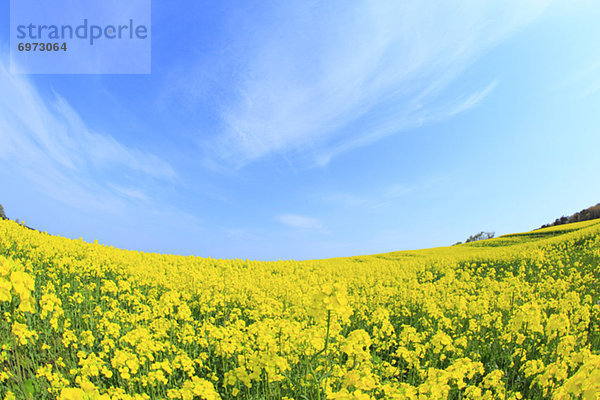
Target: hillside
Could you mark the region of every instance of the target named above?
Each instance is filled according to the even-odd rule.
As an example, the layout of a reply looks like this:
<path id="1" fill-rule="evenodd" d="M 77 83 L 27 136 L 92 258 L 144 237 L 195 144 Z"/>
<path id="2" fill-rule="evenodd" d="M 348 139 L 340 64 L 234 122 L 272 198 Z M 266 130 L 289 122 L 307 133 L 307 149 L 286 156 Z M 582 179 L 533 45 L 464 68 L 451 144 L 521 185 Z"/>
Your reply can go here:
<path id="1" fill-rule="evenodd" d="M 3 219 L 0 226 L 0 398 L 26 399 L 385 399 L 540 399 L 597 398 L 600 388 L 600 220 L 581 222 L 448 247 L 325 260 L 265 262 L 186 257 L 126 251 L 45 234 Z"/>

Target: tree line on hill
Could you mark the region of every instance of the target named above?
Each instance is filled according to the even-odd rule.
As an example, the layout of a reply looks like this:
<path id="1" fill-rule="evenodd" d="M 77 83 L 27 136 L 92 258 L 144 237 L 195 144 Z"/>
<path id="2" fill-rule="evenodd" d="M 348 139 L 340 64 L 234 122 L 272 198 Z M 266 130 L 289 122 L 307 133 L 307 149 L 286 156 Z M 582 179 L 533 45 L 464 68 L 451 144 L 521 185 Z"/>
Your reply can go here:
<path id="1" fill-rule="evenodd" d="M 560 225 L 596 219 L 600 218 L 600 202 L 594 206 L 585 209 L 570 216 L 562 216 L 561 218 L 557 218 L 553 223 L 542 225 L 539 229 Z"/>
<path id="2" fill-rule="evenodd" d="M 483 232 L 483 231 L 473 235 L 469 236 L 465 241 L 465 243 L 468 243 L 483 240 L 491 239 L 495 237 L 495 232 Z M 453 245 L 463 244 L 463 242 L 458 242 Z"/>
<path id="3" fill-rule="evenodd" d="M 6 215 L 4 207 L 0 203 L 0 220 L 9 220 L 9 219 Z M 26 225 L 24 223 L 18 219 L 16 219 L 15 222 L 22 225 L 27 228 L 32 230 L 36 230 Z"/>
<path id="4" fill-rule="evenodd" d="M 553 223 L 542 225 L 539 229 L 560 225 L 584 221 L 596 219 L 600 219 L 600 203 L 595 205 L 587 208 L 570 216 L 562 216 L 561 218 L 557 218 Z M 494 238 L 495 234 L 494 232 L 481 232 L 471 236 L 464 241 L 467 243 Z M 458 242 L 454 245 L 462 244 L 464 242 Z"/>

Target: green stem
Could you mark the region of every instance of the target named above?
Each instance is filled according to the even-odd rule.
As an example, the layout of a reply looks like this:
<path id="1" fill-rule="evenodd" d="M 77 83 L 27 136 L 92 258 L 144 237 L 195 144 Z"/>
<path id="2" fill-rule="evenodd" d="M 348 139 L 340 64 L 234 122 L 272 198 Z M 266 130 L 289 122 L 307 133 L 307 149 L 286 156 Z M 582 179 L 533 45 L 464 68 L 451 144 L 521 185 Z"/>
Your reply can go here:
<path id="1" fill-rule="evenodd" d="M 330 332 L 331 314 L 331 310 L 328 310 L 327 319 L 327 323 L 326 336 L 325 341 L 324 348 L 314 354 L 309 365 L 311 366 L 312 373 L 318 387 L 317 390 L 317 400 L 321 400 L 321 379 L 317 379 L 315 375 L 316 373 L 312 367 L 312 362 L 321 354 L 327 351 L 328 347 Z"/>
<path id="2" fill-rule="evenodd" d="M 331 310 L 328 310 L 327 322 L 327 326 L 325 342 L 324 348 L 319 351 L 312 356 L 311 362 L 318 356 L 327 350 L 329 341 L 330 326 L 331 316 Z"/>

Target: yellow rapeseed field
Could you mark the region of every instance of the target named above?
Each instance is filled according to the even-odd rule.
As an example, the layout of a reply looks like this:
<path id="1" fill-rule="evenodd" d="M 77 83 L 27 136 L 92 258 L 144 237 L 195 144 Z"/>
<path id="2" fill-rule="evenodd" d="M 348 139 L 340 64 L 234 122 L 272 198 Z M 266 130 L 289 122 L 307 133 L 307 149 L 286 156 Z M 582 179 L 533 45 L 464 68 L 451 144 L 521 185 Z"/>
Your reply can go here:
<path id="1" fill-rule="evenodd" d="M 111 399 L 357 399 L 600 399 L 600 220 L 594 220 L 445 248 L 315 261 L 262 262 L 174 256 L 130 251 L 48 235 L 9 221 L 0 221 L 0 399 L 106 400 Z"/>

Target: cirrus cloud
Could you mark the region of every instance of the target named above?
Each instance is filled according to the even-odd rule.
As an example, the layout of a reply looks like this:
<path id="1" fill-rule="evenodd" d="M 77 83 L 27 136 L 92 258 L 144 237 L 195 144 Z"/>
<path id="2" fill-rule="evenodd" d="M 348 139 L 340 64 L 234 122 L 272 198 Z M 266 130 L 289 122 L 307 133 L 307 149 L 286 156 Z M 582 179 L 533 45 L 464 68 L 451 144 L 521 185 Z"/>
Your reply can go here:
<path id="1" fill-rule="evenodd" d="M 237 168 L 271 155 L 294 157 L 310 164 L 326 164 L 336 155 L 374 142 L 392 134 L 447 118 L 475 107 L 491 93 L 499 82 L 492 76 L 481 87 L 450 95 L 447 90 L 481 56 L 537 18 L 546 8 L 549 1 L 472 1 L 441 3 L 433 1 L 360 1 L 341 5 L 336 2 L 292 4 L 286 3 L 285 7 L 269 4 L 257 25 L 256 15 L 249 13 L 236 16 L 237 34 L 227 38 L 227 57 L 219 59 L 220 81 L 207 86 L 228 86 L 227 95 L 215 101 L 223 129 L 212 141 L 203 140 L 202 145 L 218 158 Z M 199 76 L 216 76 L 206 71 L 207 61 L 200 61 L 201 71 L 190 71 L 181 78 L 182 82 L 197 81 Z M 206 96 L 207 85 L 188 86 L 187 92 L 202 88 L 201 93 L 186 97 L 199 99 Z"/>

